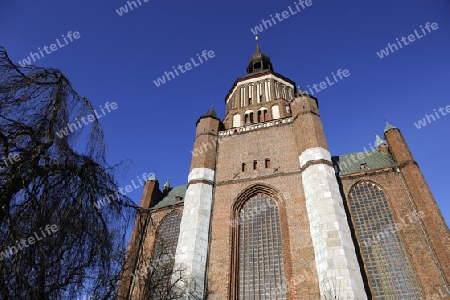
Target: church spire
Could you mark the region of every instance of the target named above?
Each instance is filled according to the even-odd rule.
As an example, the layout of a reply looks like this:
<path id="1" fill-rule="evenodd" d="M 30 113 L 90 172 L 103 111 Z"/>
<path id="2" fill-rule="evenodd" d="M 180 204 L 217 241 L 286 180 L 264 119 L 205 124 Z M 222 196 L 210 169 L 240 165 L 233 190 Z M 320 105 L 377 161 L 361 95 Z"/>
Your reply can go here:
<path id="1" fill-rule="evenodd" d="M 212 117 L 218 119 L 219 119 L 217 115 L 213 105 L 212 106 L 203 116 L 200 117 Z"/>
<path id="2" fill-rule="evenodd" d="M 388 149 L 385 141 L 376 133 L 376 139 L 375 144 L 376 146 L 379 151 L 384 153 L 388 153 Z"/>
<path id="3" fill-rule="evenodd" d="M 200 117 L 196 123 L 197 126 L 201 119 L 206 118 L 212 118 L 216 119 L 220 121 L 220 119 L 217 115 L 216 111 L 215 110 L 213 105 L 207 112 Z"/>
<path id="4" fill-rule="evenodd" d="M 378 134 L 374 134 L 376 135 L 376 139 L 375 143 L 377 147 L 378 147 L 383 144 L 385 144 L 384 140 L 382 140 L 380 136 Z"/>
<path id="5" fill-rule="evenodd" d="M 170 188 L 170 180 L 168 177 L 163 187 L 166 188 Z"/>
<path id="6" fill-rule="evenodd" d="M 170 184 L 170 180 L 168 177 L 163 187 L 163 193 L 167 194 L 171 189 Z"/>
<path id="7" fill-rule="evenodd" d="M 259 41 L 259 37 L 257 36 L 255 36 L 256 44 L 257 45 L 256 50 L 256 54 L 261 54 L 261 51 Z"/>
<path id="8" fill-rule="evenodd" d="M 250 58 L 247 69 L 247 74 L 251 74 L 266 71 L 268 70 L 273 71 L 273 67 L 271 61 L 270 62 L 270 57 L 262 53 L 261 50 L 259 42 L 259 37 L 257 36 L 255 37 L 256 43 L 256 51 L 254 55 Z"/>
<path id="9" fill-rule="evenodd" d="M 384 134 L 385 133 L 390 130 L 393 129 L 394 129 L 398 128 L 390 124 L 386 121 L 386 126 L 384 130 Z"/>

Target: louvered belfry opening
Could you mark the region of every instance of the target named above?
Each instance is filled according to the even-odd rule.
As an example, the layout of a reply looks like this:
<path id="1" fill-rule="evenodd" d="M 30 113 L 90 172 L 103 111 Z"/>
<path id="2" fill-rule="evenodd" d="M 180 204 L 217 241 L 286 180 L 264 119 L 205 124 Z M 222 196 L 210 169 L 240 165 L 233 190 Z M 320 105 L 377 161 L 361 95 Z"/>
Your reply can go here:
<path id="1" fill-rule="evenodd" d="M 371 182 L 360 182 L 354 187 L 350 193 L 349 201 L 356 230 L 358 234 L 363 258 L 367 270 L 374 299 L 421 299 L 422 297 L 411 264 L 400 235 L 399 230 L 395 229 L 395 220 L 387 198 L 385 192 L 378 186 Z"/>
<path id="2" fill-rule="evenodd" d="M 286 299 L 286 291 L 283 287 L 286 283 L 284 272 L 283 254 L 282 247 L 282 238 L 279 209 L 276 203 L 269 196 L 262 194 L 257 194 L 247 201 L 239 212 L 238 257 L 239 272 L 238 287 L 238 299 Z"/>

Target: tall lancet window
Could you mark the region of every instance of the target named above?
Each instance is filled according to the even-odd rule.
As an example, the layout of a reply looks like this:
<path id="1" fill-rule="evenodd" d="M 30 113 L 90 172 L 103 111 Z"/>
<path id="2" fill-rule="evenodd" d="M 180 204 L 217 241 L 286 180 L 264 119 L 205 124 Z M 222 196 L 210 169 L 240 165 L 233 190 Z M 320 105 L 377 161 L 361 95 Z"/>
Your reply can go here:
<path id="1" fill-rule="evenodd" d="M 275 99 L 279 99 L 280 97 L 280 84 L 277 82 L 276 81 L 274 86 L 275 92 Z"/>
<path id="2" fill-rule="evenodd" d="M 291 100 L 292 98 L 291 90 L 290 87 L 286 87 L 286 90 L 287 96 L 286 100 Z"/>
<path id="3" fill-rule="evenodd" d="M 271 84 L 270 80 L 267 80 L 263 83 L 265 83 L 265 89 L 264 87 L 265 93 L 265 98 L 266 102 L 269 102 L 270 101 L 272 97 L 271 96 Z"/>
<path id="4" fill-rule="evenodd" d="M 256 95 L 257 103 L 261 103 L 262 99 L 262 86 L 261 82 L 257 82 L 256 87 L 257 93 Z"/>
<path id="5" fill-rule="evenodd" d="M 238 299 L 246 300 L 249 299 L 259 299 L 263 300 L 276 299 L 286 299 L 285 279 L 282 246 L 282 238 L 279 209 L 276 203 L 266 195 L 259 194 L 249 199 L 243 206 L 239 212 L 238 247 L 238 268 L 239 272 L 238 287 Z"/>
<path id="6" fill-rule="evenodd" d="M 156 234 L 153 251 L 153 253 L 150 264 L 144 261 L 142 263 L 144 268 L 143 272 L 147 278 L 147 283 L 145 287 L 145 299 L 165 299 L 170 291 L 170 282 L 173 270 L 175 258 L 175 254 L 180 230 L 181 215 L 177 213 L 172 213 L 161 223 Z"/>
<path id="7" fill-rule="evenodd" d="M 375 299 L 422 299 L 422 296 L 418 288 L 418 284 L 414 275 L 409 258 L 406 252 L 397 226 L 393 214 L 388 202 L 386 195 L 382 189 L 374 183 L 368 182 L 361 182 L 354 186 L 349 195 L 349 201 L 354 223 L 358 236 L 363 258 L 367 271 L 373 294 Z"/>

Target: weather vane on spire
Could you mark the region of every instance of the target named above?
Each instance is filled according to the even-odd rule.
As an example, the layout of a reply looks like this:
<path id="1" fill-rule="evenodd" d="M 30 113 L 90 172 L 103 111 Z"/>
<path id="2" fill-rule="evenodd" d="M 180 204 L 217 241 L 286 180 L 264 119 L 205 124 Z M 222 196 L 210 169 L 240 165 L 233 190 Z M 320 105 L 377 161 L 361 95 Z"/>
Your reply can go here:
<path id="1" fill-rule="evenodd" d="M 257 35 L 255 36 L 256 46 L 256 53 L 261 53 L 259 41 L 259 36 Z"/>
<path id="2" fill-rule="evenodd" d="M 259 37 L 257 34 L 255 37 L 255 40 L 257 44 L 258 47 L 259 45 Z"/>

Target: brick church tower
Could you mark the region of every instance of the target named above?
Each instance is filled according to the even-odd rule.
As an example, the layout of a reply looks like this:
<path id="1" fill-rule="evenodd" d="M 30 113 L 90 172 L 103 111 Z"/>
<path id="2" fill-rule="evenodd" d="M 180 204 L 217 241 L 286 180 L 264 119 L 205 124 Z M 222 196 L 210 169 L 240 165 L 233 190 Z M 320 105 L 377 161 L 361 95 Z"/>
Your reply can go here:
<path id="1" fill-rule="evenodd" d="M 118 289 L 117 299 L 415 299 L 450 299 L 450 232 L 420 170 L 399 129 L 387 123 L 384 134 L 385 141 L 376 135 L 376 149 L 332 157 L 329 152 L 318 108 L 318 99 L 296 88 L 293 81 L 275 72 L 269 57 L 262 53 L 258 43 L 255 53 L 249 61 L 246 74 L 235 81 L 226 97 L 226 114 L 222 122 L 212 108 L 196 122 L 196 133 L 187 185 L 172 188 L 168 181 L 161 192 L 155 176 L 147 181 L 129 247 L 125 268 Z"/>

